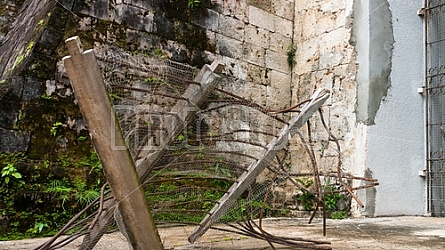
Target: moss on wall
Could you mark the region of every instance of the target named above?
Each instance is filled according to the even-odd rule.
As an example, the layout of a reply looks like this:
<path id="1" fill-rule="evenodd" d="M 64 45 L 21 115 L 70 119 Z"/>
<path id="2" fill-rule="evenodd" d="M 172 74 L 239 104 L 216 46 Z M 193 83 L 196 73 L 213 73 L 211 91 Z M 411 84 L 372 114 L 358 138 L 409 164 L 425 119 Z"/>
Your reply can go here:
<path id="1" fill-rule="evenodd" d="M 206 9 L 212 9 L 216 7 L 214 2 L 210 0 L 201 0 L 191 6 L 190 7 L 190 2 L 194 2 L 191 0 L 166 0 L 168 1 L 160 0 L 155 0 L 153 6 L 155 10 L 163 13 L 168 19 L 177 20 L 188 22 L 193 18 L 200 17 L 205 17 L 206 13 Z"/>
<path id="2" fill-rule="evenodd" d="M 164 56 L 170 52 L 172 59 L 200 67 L 209 62 L 201 55 L 204 50 L 215 52 L 216 48 L 210 44 L 205 29 L 192 23 L 192 19 L 205 19 L 207 14 L 206 8 L 212 8 L 212 0 L 201 0 L 197 6 L 190 8 L 187 0 L 159 1 L 153 3 L 153 20 L 157 28 L 151 32 L 136 30 L 114 20 L 98 19 L 79 11 L 74 14 L 58 4 L 35 16 L 35 27 L 28 35 L 22 49 L 26 54 L 16 66 L 13 73 L 21 79 L 19 88 L 15 79 L 5 79 L 6 93 L 14 93 L 13 99 L 4 97 L 0 101 L 12 109 L 8 129 L 30 132 L 30 141 L 26 152 L 0 153 L 0 170 L 8 168 L 20 174 L 20 178 L 11 177 L 7 184 L 4 177 L 0 178 L 0 239 L 7 239 L 50 235 L 84 206 L 76 195 L 85 190 L 97 191 L 104 182 L 101 166 L 95 154 L 86 129 L 73 126 L 73 121 L 82 121 L 82 116 L 73 96 L 62 93 L 71 91 L 68 81 L 59 68 L 60 59 L 68 54 L 63 40 L 73 36 L 79 36 L 85 49 L 105 44 L 122 48 L 132 53 L 155 54 Z M 81 0 L 77 1 L 77 10 L 87 11 L 90 7 Z M 168 44 L 173 41 L 181 46 L 181 50 L 173 51 L 178 48 L 169 48 Z M 55 89 L 48 94 L 48 82 L 53 83 Z M 89 22 L 81 27 L 80 23 L 87 20 Z M 26 0 L 36 4 L 38 0 Z M 17 7 L 24 1 L 17 1 Z M 82 188 L 78 183 L 84 183 Z M 20 89 L 14 92 L 14 88 Z"/>
<path id="3" fill-rule="evenodd" d="M 0 100 L 9 111 L 1 109 L 3 120 L 0 118 L 1 128 L 30 132 L 30 141 L 26 152 L 0 152 L 0 170 L 2 171 L 0 179 L 0 231 L 1 239 L 8 239 L 52 235 L 77 212 L 85 206 L 84 197 L 79 196 L 82 192 L 97 195 L 101 185 L 105 182 L 99 161 L 91 145 L 87 130 L 73 127 L 72 121 L 82 121 L 82 117 L 72 95 L 65 94 L 71 91 L 66 79 L 62 79 L 57 67 L 58 61 L 67 54 L 63 41 L 68 36 L 77 33 L 78 25 L 77 21 L 73 16 L 58 4 L 54 8 L 42 9 L 41 13 L 33 13 L 35 27 L 30 29 L 24 38 L 22 33 L 9 34 L 8 42 L 17 36 L 27 40 L 13 51 L 23 51 L 17 57 L 12 70 L 20 76 L 5 79 L 4 90 Z M 83 35 L 91 39 L 84 39 L 85 44 L 92 47 L 94 35 L 92 31 Z M 47 82 L 55 82 L 54 91 L 50 94 L 46 94 Z M 0 51 L 8 51 L 7 47 L 1 47 Z M 20 29 L 9 32 L 24 32 Z"/>

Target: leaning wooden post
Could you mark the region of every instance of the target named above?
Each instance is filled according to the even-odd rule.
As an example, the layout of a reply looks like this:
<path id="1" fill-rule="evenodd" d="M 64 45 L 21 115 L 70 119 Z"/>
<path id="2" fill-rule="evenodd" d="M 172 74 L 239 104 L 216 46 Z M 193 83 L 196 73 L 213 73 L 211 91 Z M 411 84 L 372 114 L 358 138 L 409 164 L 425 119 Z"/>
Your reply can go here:
<path id="1" fill-rule="evenodd" d="M 87 123 L 92 141 L 102 163 L 105 175 L 115 198 L 127 232 L 130 245 L 136 250 L 143 249 L 163 249 L 161 241 L 144 194 L 132 159 L 128 150 L 121 150 L 127 148 L 116 116 L 104 85 L 102 75 L 92 50 L 83 51 L 80 40 L 77 36 L 65 40 L 70 56 L 63 57 L 63 61 L 72 85 L 82 113 Z"/>
<path id="2" fill-rule="evenodd" d="M 177 114 L 164 122 L 164 126 L 161 130 L 166 131 L 166 135 L 163 141 L 163 145 L 158 149 L 152 148 L 142 151 L 137 157 L 136 168 L 142 182 L 146 181 L 147 176 L 158 160 L 160 160 L 167 151 L 167 146 L 171 144 L 183 130 L 192 120 L 198 109 L 207 99 L 209 94 L 213 91 L 220 79 L 217 73 L 221 73 L 225 66 L 217 61 L 209 65 L 204 65 L 199 73 L 194 80 L 200 85 L 190 84 L 182 96 L 184 100 L 179 100 L 176 105 L 172 108 L 171 112 Z M 93 248 L 105 232 L 108 224 L 112 222 L 113 218 L 121 218 L 114 210 L 115 200 L 113 199 L 106 202 L 104 206 L 105 209 L 97 223 L 90 230 L 86 235 L 79 249 L 84 250 Z M 120 221 L 116 220 L 118 225 Z"/>
<path id="3" fill-rule="evenodd" d="M 210 94 L 215 88 L 220 78 L 216 73 L 221 73 L 225 66 L 221 62 L 215 61 L 210 65 L 204 65 L 197 76 L 195 77 L 194 82 L 201 83 L 198 85 L 190 84 L 182 96 L 185 100 L 179 100 L 172 108 L 170 112 L 176 115 L 175 116 L 166 118 L 161 130 L 166 132 L 162 144 L 163 144 L 157 151 L 156 147 L 149 147 L 145 150 L 141 151 L 137 157 L 136 164 L 138 173 L 142 182 L 146 181 L 147 176 L 155 165 L 157 161 L 161 159 L 163 155 L 168 152 L 168 147 L 177 137 L 193 120 L 196 114 L 207 99 Z"/>
<path id="4" fill-rule="evenodd" d="M 194 242 L 206 232 L 210 228 L 213 223 L 217 221 L 234 205 L 236 201 L 242 194 L 255 180 L 258 175 L 268 166 L 279 151 L 287 145 L 289 138 L 295 134 L 322 105 L 329 97 L 329 91 L 320 89 L 314 93 L 309 102 L 305 104 L 299 114 L 291 119 L 288 124 L 283 127 L 277 137 L 270 141 L 265 151 L 259 159 L 251 164 L 247 170 L 237 179 L 221 199 L 216 204 L 211 210 L 203 219 L 191 234 L 188 239 L 190 243 Z"/>

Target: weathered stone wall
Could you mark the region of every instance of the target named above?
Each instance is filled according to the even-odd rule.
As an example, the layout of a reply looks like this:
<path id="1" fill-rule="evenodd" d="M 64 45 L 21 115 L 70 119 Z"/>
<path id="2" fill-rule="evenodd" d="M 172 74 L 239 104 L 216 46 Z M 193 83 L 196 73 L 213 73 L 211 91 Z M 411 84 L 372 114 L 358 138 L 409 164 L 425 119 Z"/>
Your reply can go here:
<path id="1" fill-rule="evenodd" d="M 292 91 L 293 103 L 305 98 L 316 88 L 323 87 L 331 90 L 332 96 L 329 101 L 329 106 L 325 108 L 331 130 L 341 141 L 343 168 L 354 175 L 378 178 L 380 185 L 376 187 L 358 191 L 357 193 L 366 208 L 354 210 L 356 215 L 374 216 L 387 215 L 422 215 L 426 210 L 426 181 L 417 173 L 425 167 L 424 138 L 424 100 L 415 90 L 424 84 L 423 31 L 423 20 L 415 14 L 422 6 L 422 2 L 410 2 L 395 0 L 368 1 L 364 0 L 320 1 L 296 1 L 294 42 L 297 47 L 296 56 L 297 63 L 293 71 Z M 294 153 L 292 161 L 295 171 L 303 171 L 308 164 L 298 160 L 300 156 Z M 314 138 L 319 144 L 327 143 L 322 134 L 317 132 L 320 128 L 315 128 Z"/>
<path id="2" fill-rule="evenodd" d="M 19 73 L 2 75 L 4 82 L 0 82 L 0 134 L 3 141 L 0 145 L 0 150 L 6 152 L 27 152 L 34 158 L 55 159 L 77 148 L 84 150 L 88 143 L 83 144 L 76 141 L 76 136 L 86 132 L 84 124 L 75 104 L 68 80 L 61 70 L 60 58 L 67 54 L 63 40 L 74 35 L 79 35 L 86 48 L 108 46 L 121 48 L 129 52 L 167 58 L 200 67 L 217 59 L 227 65 L 224 73 L 235 78 L 231 85 L 223 86 L 270 109 L 281 109 L 306 99 L 318 88 L 322 87 L 330 90 L 332 95 L 324 109 L 326 121 L 332 132 L 340 141 L 343 169 L 360 176 L 366 173 L 373 177 L 372 164 L 378 165 L 378 160 L 369 161 L 368 152 L 382 152 L 377 150 L 380 139 L 368 145 L 370 126 L 376 131 L 383 122 L 375 126 L 374 122 L 390 88 L 391 70 L 398 67 L 391 64 L 393 47 L 392 26 L 395 20 L 386 1 L 380 1 L 372 17 L 365 1 L 342 0 L 338 1 L 250 0 L 229 1 L 217 0 L 202 0 L 198 6 L 188 8 L 186 0 L 154 0 L 150 1 L 132 0 L 65 0 L 49 12 L 35 1 L 27 0 L 24 5 L 34 4 L 34 19 L 26 27 L 10 25 L 18 7 L 1 8 L 1 18 L 6 21 L 0 32 L 0 52 L 9 51 L 7 56 L 0 59 L 1 72 L 12 72 L 11 67 Z M 320 166 L 326 170 L 335 166 L 337 152 L 319 123 L 312 123 L 313 137 Z M 310 161 L 298 139 L 293 140 L 290 165 L 293 173 L 310 172 Z M 57 120 L 62 122 L 64 132 L 73 134 L 48 139 L 49 130 Z M 18 40 L 12 38 L 11 32 L 28 32 L 27 37 L 12 47 L 6 44 Z M 235 125 L 245 129 L 252 128 L 257 118 L 250 120 L 237 120 Z M 292 64 L 292 48 L 295 48 L 295 64 Z M 4 0 L 5 6 L 18 6 L 9 1 Z M 370 194 L 370 203 L 375 203 L 375 194 Z M 27 60 L 17 60 L 21 55 L 26 55 Z M 38 28 L 41 24 L 45 24 L 45 29 Z M 405 40 L 399 39 L 399 46 Z"/>
<path id="3" fill-rule="evenodd" d="M 52 96 L 46 93 L 47 87 L 55 86 L 57 74 L 56 63 L 61 57 L 56 51 L 63 38 L 63 26 L 67 18 L 64 8 L 52 1 L 45 2 L 28 0 L 24 2 L 23 6 L 11 27 L 0 48 L 0 72 L 2 72 L 0 86 L 0 127 L 2 128 L 0 150 L 1 152 L 10 153 L 26 152 L 31 158 L 44 160 L 49 159 L 54 160 L 66 154 L 77 154 L 74 150 L 79 144 L 75 140 L 79 131 L 73 130 L 71 135 L 60 138 L 51 137 L 49 131 L 56 121 L 62 121 L 65 127 L 75 127 L 67 124 L 67 120 L 81 120 L 81 116 L 69 90 L 69 82 L 61 80 L 57 82 L 57 92 Z M 67 143 L 67 137 L 72 137 L 70 143 Z"/>
<path id="4" fill-rule="evenodd" d="M 316 88 L 324 88 L 331 91 L 331 97 L 324 108 L 326 121 L 332 132 L 340 141 L 342 152 L 343 167 L 348 170 L 354 164 L 355 144 L 355 117 L 354 110 L 356 99 L 356 78 L 357 70 L 355 46 L 350 43 L 353 15 L 351 1 L 345 0 L 341 1 L 297 1 L 295 8 L 294 44 L 297 48 L 296 53 L 296 63 L 292 77 L 292 99 L 295 104 L 309 97 Z M 301 161 L 300 150 L 296 144 L 297 151 L 292 155 L 293 172 L 308 171 L 309 162 Z M 326 135 L 320 127 L 315 127 L 314 139 L 320 147 L 325 147 L 329 143 L 332 150 L 332 142 L 328 142 Z M 327 151 L 323 153 L 325 158 L 321 163 L 322 167 L 332 166 L 332 157 L 336 153 Z"/>
<path id="5" fill-rule="evenodd" d="M 340 139 L 346 168 L 353 164 L 354 142 L 354 132 L 355 79 L 356 71 L 354 47 L 349 43 L 351 31 L 352 10 L 347 1 L 267 1 L 249 0 L 241 1 L 205 0 L 194 8 L 188 8 L 186 0 L 154 1 L 119 0 L 81 1 L 65 1 L 50 11 L 39 9 L 34 19 L 38 26 L 41 20 L 36 17 L 47 17 L 44 21 L 46 28 L 29 53 L 30 61 L 19 65 L 25 69 L 19 77 L 8 80 L 7 86 L 17 86 L 16 81 L 34 90 L 31 102 L 19 98 L 13 109 L 2 111 L 12 122 L 8 128 L 15 127 L 14 133 L 24 133 L 14 136 L 25 142 L 23 147 L 15 150 L 31 152 L 34 158 L 49 157 L 52 150 L 62 153 L 70 151 L 76 143 L 75 138 L 64 136 L 48 140 L 48 132 L 55 122 L 61 122 L 66 130 L 77 134 L 85 129 L 78 112 L 72 110 L 74 104 L 69 82 L 61 71 L 60 58 L 67 54 L 63 40 L 77 34 L 86 48 L 103 46 L 120 47 L 130 52 L 168 58 L 199 67 L 218 59 L 226 65 L 225 73 L 236 80 L 227 88 L 268 108 L 279 109 L 287 107 L 309 97 L 316 88 L 323 87 L 332 91 L 325 115 L 332 132 Z M 293 173 L 309 172 L 310 162 L 297 142 L 293 148 L 291 166 Z M 28 103 L 33 103 L 34 108 L 44 104 L 53 108 L 36 114 L 44 119 L 37 128 L 31 124 L 37 122 Z M 321 131 L 320 124 L 315 124 L 315 139 L 318 146 L 328 146 L 327 134 Z M 322 166 L 335 166 L 335 152 L 325 151 Z M 233 121 L 244 129 L 251 128 L 257 118 L 251 117 L 250 121 Z M 27 42 L 17 45 L 18 51 L 25 51 Z M 289 52 L 292 48 L 296 48 L 295 59 Z M 40 136 L 35 130 L 47 132 Z M 60 109 L 52 107 L 65 103 Z M 19 114 L 27 114 L 21 120 Z M 290 65 L 293 58 L 297 63 Z"/>
<path id="6" fill-rule="evenodd" d="M 50 1 L 45 5 L 40 6 L 34 1 L 27 1 L 24 6 L 31 6 L 21 13 L 21 20 L 31 20 L 25 25 L 16 25 L 6 38 L 1 50 L 6 56 L 2 57 L 3 74 L 2 87 L 3 93 L 9 93 L 19 85 L 34 86 L 34 99 L 45 93 L 51 95 L 55 87 L 60 92 L 70 92 L 68 82 L 58 70 L 57 61 L 67 53 L 62 40 L 74 35 L 79 35 L 86 47 L 99 46 L 105 44 L 123 48 L 130 52 L 165 57 L 199 67 L 215 60 L 221 60 L 226 66 L 226 74 L 235 77 L 236 81 L 230 88 L 234 88 L 242 95 L 270 108 L 285 108 L 291 103 L 291 69 L 287 61 L 287 50 L 292 43 L 294 2 L 286 0 L 279 4 L 268 1 L 202 1 L 194 8 L 187 7 L 187 1 L 182 0 L 160 1 L 102 1 L 67 1 L 57 5 L 53 11 L 54 2 Z M 19 102 L 13 108 L 1 113 L 13 123 L 1 126 L 11 128 L 18 120 L 18 114 L 22 111 Z M 14 41 L 20 41 L 12 46 Z"/>

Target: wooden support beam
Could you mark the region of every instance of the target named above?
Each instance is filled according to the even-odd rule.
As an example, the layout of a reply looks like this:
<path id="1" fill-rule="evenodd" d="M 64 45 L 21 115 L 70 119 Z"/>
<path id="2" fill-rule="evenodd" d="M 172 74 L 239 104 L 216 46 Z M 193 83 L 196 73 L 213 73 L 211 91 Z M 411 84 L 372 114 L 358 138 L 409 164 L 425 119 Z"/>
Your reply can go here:
<path id="1" fill-rule="evenodd" d="M 63 61 L 72 85 L 82 113 L 87 123 L 91 138 L 103 166 L 104 172 L 116 201 L 119 205 L 119 210 L 126 228 L 130 245 L 136 250 L 161 250 L 163 247 L 146 199 L 139 180 L 133 161 L 124 141 L 117 118 L 105 88 L 102 75 L 92 50 L 83 51 L 80 40 L 77 36 L 65 40 L 70 56 L 63 57 Z"/>
<path id="2" fill-rule="evenodd" d="M 220 77 L 216 73 L 221 73 L 225 65 L 215 61 L 210 65 L 205 65 L 193 80 L 201 85 L 190 84 L 182 96 L 184 100 L 179 100 L 170 112 L 178 114 L 168 118 L 162 123 L 166 126 L 161 130 L 166 131 L 166 136 L 162 139 L 163 144 L 156 151 L 153 147 L 149 147 L 139 153 L 136 163 L 137 172 L 142 182 L 144 182 L 151 170 L 167 151 L 169 144 L 174 141 L 183 130 L 193 119 L 196 113 L 216 86 Z M 108 201 L 104 205 L 105 210 L 101 215 L 97 224 L 93 226 L 85 237 L 79 249 L 81 250 L 92 249 L 105 232 L 106 226 L 110 224 L 113 220 L 114 216 L 120 212 L 115 210 L 116 201 L 113 199 Z"/>
<path id="3" fill-rule="evenodd" d="M 284 126 L 277 137 L 272 140 L 268 145 L 267 149 L 261 158 L 251 164 L 246 172 L 243 173 L 234 183 L 225 194 L 200 223 L 198 227 L 192 232 L 188 239 L 190 243 L 194 242 L 208 230 L 214 222 L 218 221 L 235 203 L 245 190 L 254 182 L 256 178 L 272 161 L 280 149 L 281 150 L 287 146 L 289 138 L 295 134 L 321 106 L 329 97 L 329 92 L 321 89 L 315 92 L 308 103 L 306 103 L 299 114 L 291 119 L 288 125 Z"/>
<path id="4" fill-rule="evenodd" d="M 188 124 L 193 120 L 197 111 L 199 111 L 202 105 L 216 86 L 219 76 L 214 73 L 221 73 L 224 68 L 224 65 L 216 61 L 209 65 L 204 65 L 197 76 L 195 77 L 194 81 L 200 83 L 200 85 L 191 84 L 186 90 L 182 96 L 186 100 L 179 100 L 172 108 L 171 112 L 177 115 L 167 117 L 163 124 L 162 131 L 166 131 L 165 135 L 162 139 L 162 145 L 155 147 L 149 147 L 139 153 L 136 163 L 137 169 L 143 183 L 147 176 L 158 160 L 168 152 L 168 146 L 186 129 Z"/>

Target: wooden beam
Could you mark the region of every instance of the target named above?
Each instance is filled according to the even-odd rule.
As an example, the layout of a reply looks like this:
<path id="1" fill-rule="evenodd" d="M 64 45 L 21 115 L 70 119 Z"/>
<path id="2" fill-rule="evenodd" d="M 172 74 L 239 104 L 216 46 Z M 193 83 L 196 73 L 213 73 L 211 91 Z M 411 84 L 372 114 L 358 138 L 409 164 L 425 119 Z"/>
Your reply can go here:
<path id="1" fill-rule="evenodd" d="M 224 65 L 216 61 L 209 65 L 204 65 L 197 76 L 195 77 L 194 81 L 200 83 L 200 85 L 190 84 L 182 96 L 186 100 L 179 100 L 172 108 L 170 112 L 177 115 L 167 117 L 163 124 L 161 131 L 166 131 L 165 135 L 162 139 L 162 146 L 148 147 L 139 153 L 136 163 L 138 172 L 142 181 L 145 181 L 147 176 L 158 160 L 169 151 L 168 146 L 186 129 L 188 124 L 193 121 L 194 118 L 197 111 L 199 111 L 202 105 L 216 86 L 219 78 L 220 78 L 216 73 L 221 73 L 224 68 Z"/>
<path id="2" fill-rule="evenodd" d="M 287 146 L 289 138 L 295 134 L 321 106 L 329 97 L 329 92 L 321 89 L 320 89 L 314 93 L 309 102 L 305 104 L 298 116 L 293 117 L 288 124 L 283 127 L 278 136 L 269 142 L 267 149 L 260 159 L 252 163 L 246 171 L 233 184 L 226 193 L 204 218 L 191 234 L 188 239 L 190 243 L 194 242 L 208 230 L 214 222 L 218 221 L 235 203 L 245 190 L 254 182 L 256 178 L 272 161 L 280 149 L 281 150 Z"/>
<path id="3" fill-rule="evenodd" d="M 92 141 L 101 162 L 112 192 L 119 206 L 119 210 L 126 228 L 130 245 L 136 250 L 161 250 L 163 247 L 140 183 L 133 161 L 124 141 L 116 115 L 113 109 L 103 81 L 102 74 L 92 50 L 83 51 L 80 40 L 77 36 L 65 40 L 70 55 L 62 58 L 80 108 L 88 126 Z"/>
<path id="4" fill-rule="evenodd" d="M 163 139 L 163 143 L 156 151 L 154 147 L 148 147 L 144 150 L 140 152 L 135 163 L 138 175 L 140 176 L 141 182 L 144 182 L 151 170 L 167 151 L 169 144 L 174 141 L 183 130 L 193 119 L 196 113 L 216 86 L 220 77 L 216 73 L 221 73 L 224 68 L 224 65 L 216 61 L 209 65 L 204 65 L 193 81 L 200 83 L 200 85 L 190 84 L 182 96 L 184 100 L 179 100 L 172 109 L 171 112 L 177 115 L 167 118 L 164 122 L 165 127 L 160 130 L 167 131 L 166 135 Z M 98 222 L 86 235 L 79 249 L 83 250 L 92 249 L 106 231 L 106 226 L 113 221 L 114 215 L 119 215 L 119 211 L 115 211 L 115 199 L 107 201 L 104 205 L 105 210 L 101 215 Z M 117 221 L 118 225 L 121 222 Z"/>

